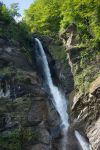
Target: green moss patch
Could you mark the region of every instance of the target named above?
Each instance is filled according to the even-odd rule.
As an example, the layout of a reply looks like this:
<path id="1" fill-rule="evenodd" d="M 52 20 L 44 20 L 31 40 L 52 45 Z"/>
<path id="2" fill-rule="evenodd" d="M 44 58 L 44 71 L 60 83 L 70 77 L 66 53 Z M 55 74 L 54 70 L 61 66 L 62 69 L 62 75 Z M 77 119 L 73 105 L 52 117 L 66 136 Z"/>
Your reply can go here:
<path id="1" fill-rule="evenodd" d="M 7 133 L 5 134 L 1 134 L 0 137 L 0 146 L 2 146 L 4 148 L 8 148 L 10 150 L 22 150 L 24 144 L 25 145 L 27 143 L 28 143 L 32 141 L 34 142 L 38 141 L 39 135 L 36 133 L 34 132 L 33 134 L 31 127 L 27 127 L 29 128 L 22 128 L 14 130 L 15 131 L 8 132 L 8 135 Z"/>

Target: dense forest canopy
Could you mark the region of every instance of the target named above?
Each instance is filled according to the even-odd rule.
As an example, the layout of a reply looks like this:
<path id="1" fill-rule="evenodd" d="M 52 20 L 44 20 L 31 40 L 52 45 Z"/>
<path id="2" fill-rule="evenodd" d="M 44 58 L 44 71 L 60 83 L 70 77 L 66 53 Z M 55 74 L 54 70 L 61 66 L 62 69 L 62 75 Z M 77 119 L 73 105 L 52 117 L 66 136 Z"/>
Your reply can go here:
<path id="1" fill-rule="evenodd" d="M 38 0 L 34 2 L 27 11 L 26 10 L 25 17 L 26 21 L 30 27 L 32 32 L 36 31 L 41 32 L 45 34 L 55 33 L 59 31 L 61 17 L 60 14 L 60 0 L 56 1 L 58 0 L 52 0 L 54 1 L 50 0 L 49 1 L 47 0 Z"/>
<path id="2" fill-rule="evenodd" d="M 85 43 L 87 39 L 94 39 L 95 41 L 99 41 L 100 29 L 99 23 L 100 1 L 96 0 L 73 0 L 35 0 L 35 1 L 25 13 L 25 18 L 26 22 L 30 28 L 32 32 L 39 32 L 43 34 L 50 35 L 54 35 L 64 31 L 69 25 L 73 23 L 77 25 L 78 31 L 79 36 L 81 36 L 84 42 L 85 40 Z"/>

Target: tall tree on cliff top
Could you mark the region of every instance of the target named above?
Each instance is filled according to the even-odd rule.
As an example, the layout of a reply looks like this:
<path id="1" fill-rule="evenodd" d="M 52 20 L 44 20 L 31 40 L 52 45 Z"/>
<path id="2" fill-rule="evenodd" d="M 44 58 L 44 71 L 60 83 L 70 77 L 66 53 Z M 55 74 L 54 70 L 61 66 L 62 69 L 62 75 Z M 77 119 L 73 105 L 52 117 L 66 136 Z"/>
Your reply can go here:
<path id="1" fill-rule="evenodd" d="M 36 0 L 25 13 L 25 19 L 28 25 L 30 26 L 31 30 L 31 31 L 35 31 L 40 32 L 44 34 L 47 34 L 58 33 L 60 26 L 60 19 L 61 21 L 60 14 L 60 0 Z"/>

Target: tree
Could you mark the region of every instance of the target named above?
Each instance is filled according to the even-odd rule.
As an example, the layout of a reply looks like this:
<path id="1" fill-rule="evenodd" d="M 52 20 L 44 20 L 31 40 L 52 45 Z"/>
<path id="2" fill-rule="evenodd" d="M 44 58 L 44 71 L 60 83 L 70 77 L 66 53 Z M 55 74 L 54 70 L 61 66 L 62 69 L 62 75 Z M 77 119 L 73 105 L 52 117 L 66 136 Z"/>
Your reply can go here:
<path id="1" fill-rule="evenodd" d="M 20 4 L 16 3 L 12 3 L 10 6 L 9 12 L 12 17 L 16 17 L 15 16 L 19 17 L 20 15 L 18 12 L 19 8 L 18 5 Z"/>
<path id="2" fill-rule="evenodd" d="M 91 39 L 96 39 L 94 40 L 99 41 L 100 39 L 100 33 L 99 18 L 99 14 L 98 16 L 100 9 L 100 2 L 97 0 L 80 0 L 82 1 L 78 0 L 67 0 L 63 2 L 61 6 L 61 13 L 62 17 L 61 24 L 61 32 L 66 29 L 69 25 L 73 23 L 76 24 L 78 31 L 78 33 L 81 38 L 81 40 L 83 40 L 85 42 Z"/>
<path id="3" fill-rule="evenodd" d="M 5 21 L 3 22 L 9 23 L 11 21 L 11 17 L 9 13 L 9 11 L 6 6 L 2 3 L 0 3 L 0 21 Z"/>
<path id="4" fill-rule="evenodd" d="M 35 1 L 25 13 L 25 18 L 26 22 L 30 27 L 32 32 L 36 32 L 35 31 L 45 34 L 51 34 L 56 33 L 56 35 L 59 31 L 60 25 L 60 8 L 59 10 L 60 6 L 60 0 L 38 0 L 36 1 Z"/>

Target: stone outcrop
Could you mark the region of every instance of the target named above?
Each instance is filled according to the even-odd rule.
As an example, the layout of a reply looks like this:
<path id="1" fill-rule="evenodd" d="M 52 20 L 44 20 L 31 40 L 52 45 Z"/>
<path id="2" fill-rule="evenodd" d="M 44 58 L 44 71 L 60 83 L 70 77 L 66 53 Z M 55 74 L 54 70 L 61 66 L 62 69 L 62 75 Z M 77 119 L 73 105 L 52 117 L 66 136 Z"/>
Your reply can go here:
<path id="1" fill-rule="evenodd" d="M 99 150 L 100 148 L 100 80 L 99 73 L 98 73 L 100 69 L 100 59 L 97 58 L 97 55 L 95 61 L 87 61 L 87 65 L 92 66 L 92 67 L 94 70 L 93 72 L 91 68 L 91 74 L 86 77 L 80 87 L 74 89 L 69 95 L 69 99 L 71 112 L 71 116 L 72 128 L 75 129 L 79 130 L 83 134 L 85 133 L 87 136 L 90 143 L 91 147 L 92 150 Z M 84 75 L 84 71 L 80 66 L 80 62 L 81 60 L 80 53 L 86 49 L 86 47 L 84 46 L 79 46 L 79 40 L 78 42 L 76 37 L 77 33 L 77 28 L 73 25 L 72 25 L 60 36 L 63 38 L 65 47 L 66 47 L 67 58 L 71 67 L 71 70 L 73 74 L 74 78 L 74 82 L 76 82 L 75 80 L 77 79 L 80 73 L 83 73 Z M 84 84 L 84 86 L 87 86 L 87 88 L 85 87 L 83 91 L 81 89 L 82 84 Z M 88 87 L 86 84 L 89 83 Z M 87 71 L 90 71 L 88 68 Z M 75 67 L 76 65 L 77 69 Z"/>
<path id="2" fill-rule="evenodd" d="M 72 110 L 72 116 L 74 120 L 75 126 L 75 128 L 83 129 L 86 133 L 88 138 L 89 138 L 89 141 L 93 150 L 99 150 L 100 146 L 100 140 L 99 142 L 100 136 L 100 117 L 99 119 L 100 111 L 100 78 L 99 76 L 96 80 L 91 83 L 89 92 L 84 95 L 79 95 L 74 97 L 73 101 Z"/>

